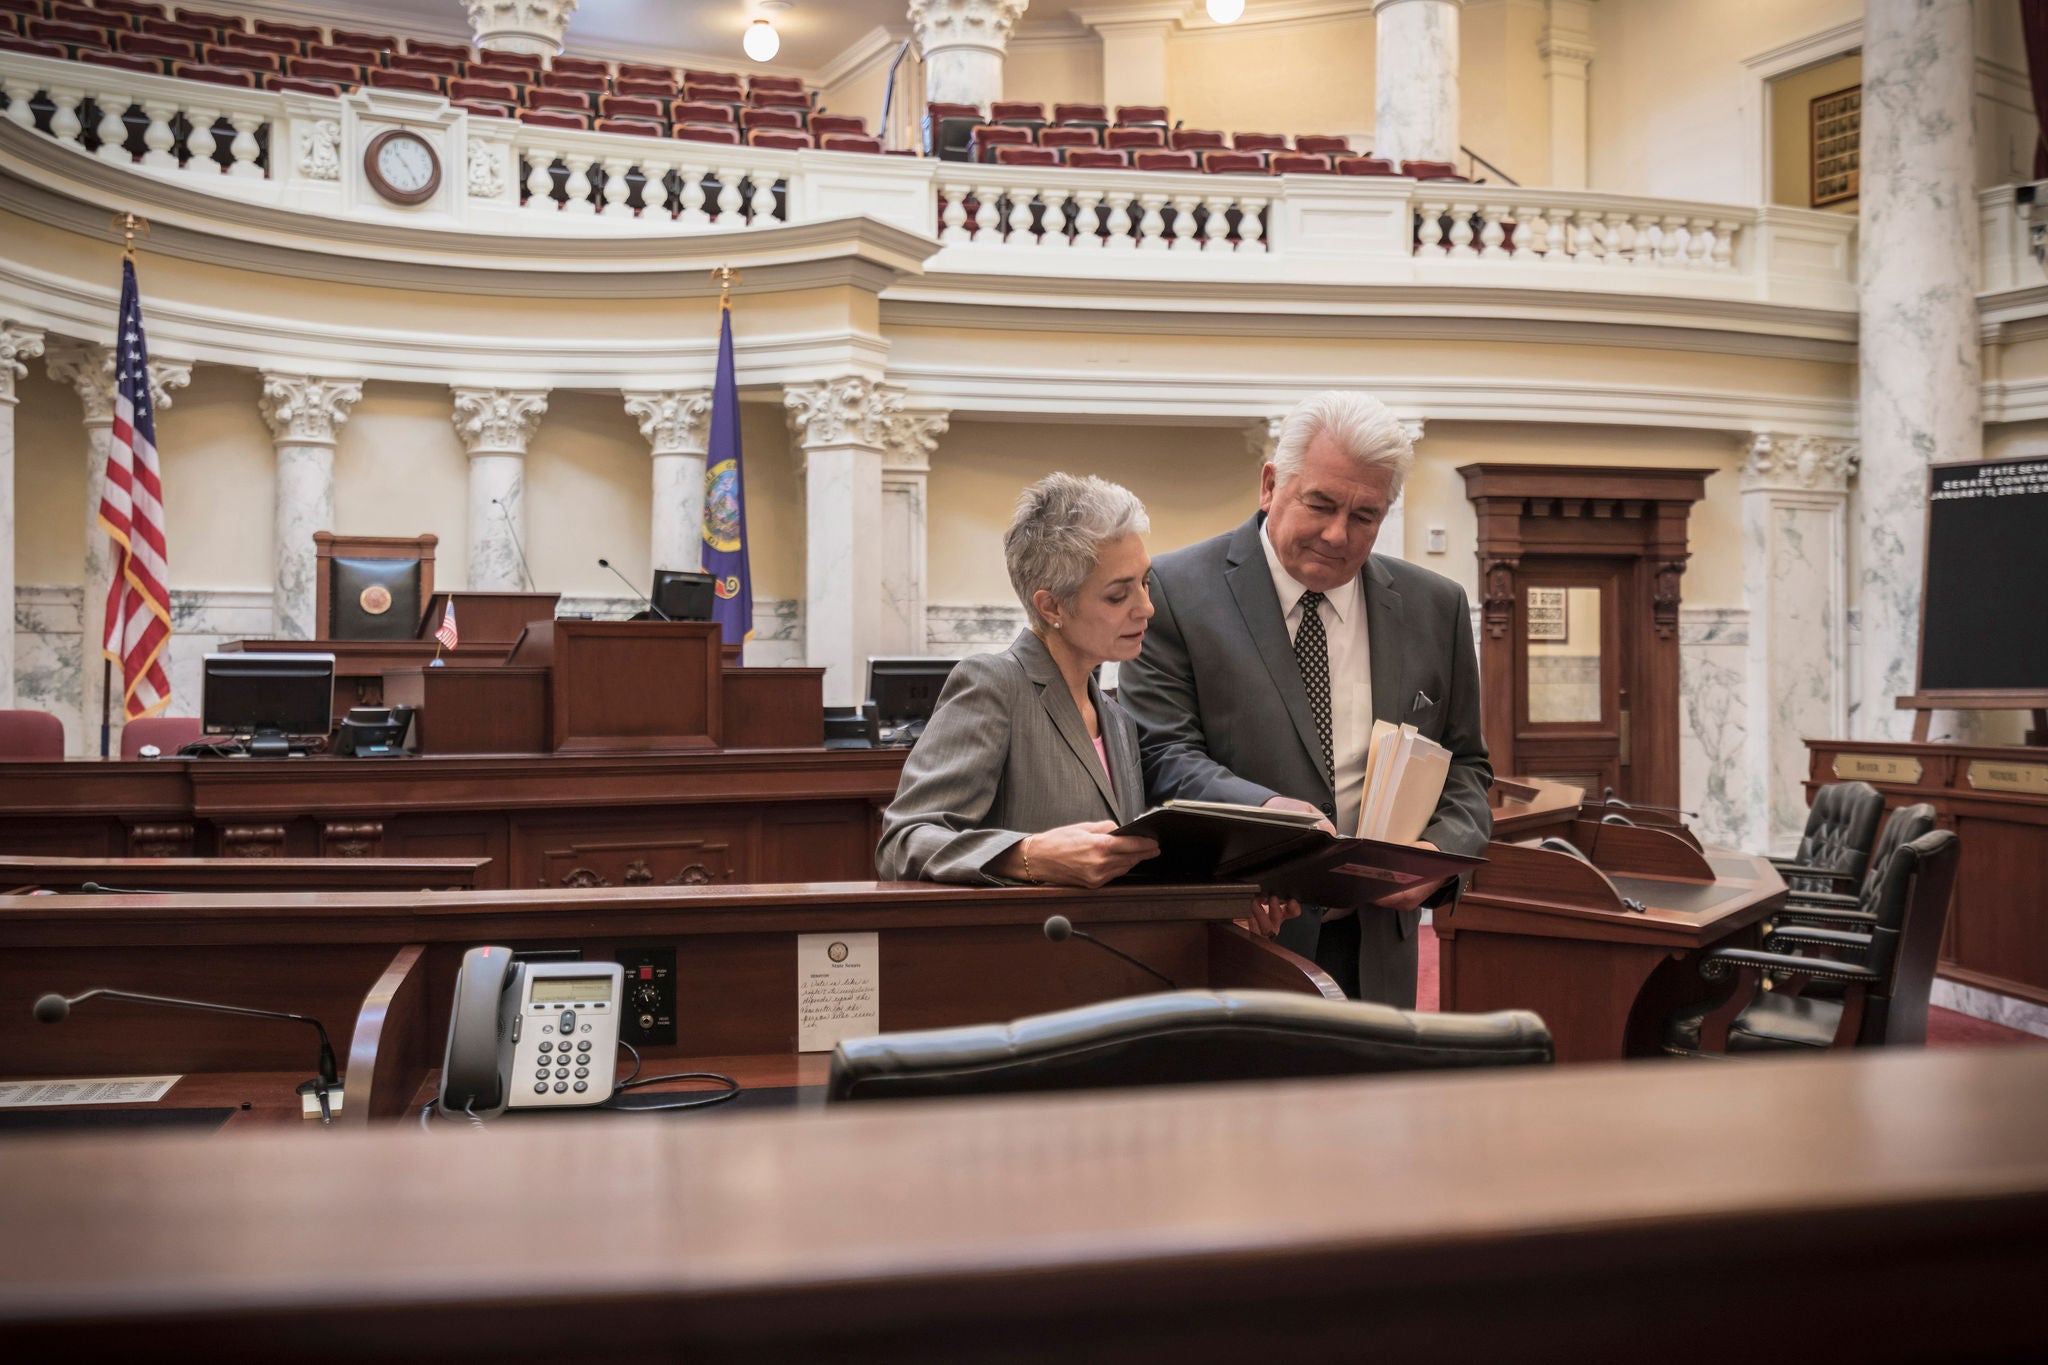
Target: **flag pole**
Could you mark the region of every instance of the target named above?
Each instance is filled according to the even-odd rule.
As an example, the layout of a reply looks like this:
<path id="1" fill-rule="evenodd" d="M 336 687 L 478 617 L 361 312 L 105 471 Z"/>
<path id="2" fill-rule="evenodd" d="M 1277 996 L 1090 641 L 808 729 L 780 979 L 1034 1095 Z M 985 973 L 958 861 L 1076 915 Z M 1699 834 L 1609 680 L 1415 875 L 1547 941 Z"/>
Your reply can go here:
<path id="1" fill-rule="evenodd" d="M 105 654 L 104 638 L 102 644 L 102 710 L 100 730 L 100 757 L 104 760 L 111 757 L 111 658 Z M 147 220 L 131 211 L 125 211 L 114 216 L 111 221 L 114 229 L 123 235 L 123 261 L 132 266 L 136 261 L 135 238 L 138 229 L 146 235 L 150 230 Z"/>

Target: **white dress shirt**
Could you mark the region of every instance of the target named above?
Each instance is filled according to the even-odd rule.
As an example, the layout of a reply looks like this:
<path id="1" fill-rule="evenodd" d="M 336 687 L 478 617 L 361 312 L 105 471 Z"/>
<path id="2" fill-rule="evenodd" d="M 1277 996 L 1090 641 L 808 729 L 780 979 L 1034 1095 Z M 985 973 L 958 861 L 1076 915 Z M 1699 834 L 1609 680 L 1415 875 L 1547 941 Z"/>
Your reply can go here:
<path id="1" fill-rule="evenodd" d="M 1326 633 L 1331 694 L 1332 751 L 1334 765 L 1336 817 L 1333 822 L 1339 834 L 1349 838 L 1357 833 L 1373 716 L 1366 603 L 1361 574 L 1326 594 L 1318 610 Z M 1260 538 L 1291 643 L 1302 621 L 1301 597 L 1309 590 L 1285 570 L 1261 521 Z"/>

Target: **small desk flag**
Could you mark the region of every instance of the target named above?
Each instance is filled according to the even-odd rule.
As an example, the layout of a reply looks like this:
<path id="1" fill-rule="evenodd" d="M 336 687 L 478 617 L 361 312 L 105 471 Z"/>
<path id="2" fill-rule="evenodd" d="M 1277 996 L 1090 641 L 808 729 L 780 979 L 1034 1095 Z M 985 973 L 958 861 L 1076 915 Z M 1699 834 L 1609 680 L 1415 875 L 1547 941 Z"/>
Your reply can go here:
<path id="1" fill-rule="evenodd" d="M 458 647 L 459 638 L 454 601 L 452 597 L 445 604 L 444 619 L 435 633 L 435 638 L 450 651 Z"/>
<path id="2" fill-rule="evenodd" d="M 121 667 L 124 720 L 155 716 L 169 705 L 172 693 L 163 660 L 171 634 L 165 523 L 147 355 L 136 275 L 132 259 L 124 261 L 115 362 L 116 384 L 110 446 L 97 520 L 112 539 L 113 577 L 106 608 L 103 654 Z"/>
<path id="3" fill-rule="evenodd" d="M 753 608 L 746 530 L 738 414 L 739 410 L 729 304 L 721 309 L 721 331 L 708 434 L 703 521 L 703 569 L 713 577 L 715 597 L 712 617 L 721 624 L 724 643 L 737 644 L 751 637 Z"/>

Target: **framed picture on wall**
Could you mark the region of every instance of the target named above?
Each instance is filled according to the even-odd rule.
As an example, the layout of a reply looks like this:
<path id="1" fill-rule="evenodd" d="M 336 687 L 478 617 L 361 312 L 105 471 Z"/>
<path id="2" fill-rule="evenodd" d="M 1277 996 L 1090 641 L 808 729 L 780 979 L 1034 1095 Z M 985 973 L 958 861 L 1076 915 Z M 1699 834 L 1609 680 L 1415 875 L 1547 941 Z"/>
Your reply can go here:
<path id="1" fill-rule="evenodd" d="M 1860 122 L 1861 84 L 1814 98 L 1810 102 L 1812 190 L 1810 204 L 1816 208 L 1856 199 L 1860 189 Z"/>
<path id="2" fill-rule="evenodd" d="M 1567 590 L 1563 588 L 1533 587 L 1526 588 L 1527 620 L 1527 641 L 1534 643 L 1568 643 L 1570 639 Z"/>

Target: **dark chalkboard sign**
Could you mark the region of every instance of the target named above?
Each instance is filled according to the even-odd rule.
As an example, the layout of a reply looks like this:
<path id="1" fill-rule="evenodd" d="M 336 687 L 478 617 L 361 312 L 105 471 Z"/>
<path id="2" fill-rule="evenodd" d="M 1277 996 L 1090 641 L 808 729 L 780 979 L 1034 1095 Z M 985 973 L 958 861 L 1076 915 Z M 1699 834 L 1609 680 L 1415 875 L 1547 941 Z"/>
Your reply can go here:
<path id="1" fill-rule="evenodd" d="M 2031 458 L 1936 465 L 1931 471 L 1920 659 L 1920 694 L 1995 692 L 2048 694 L 2048 459 Z M 2013 704 L 2040 705 L 2015 697 Z"/>

